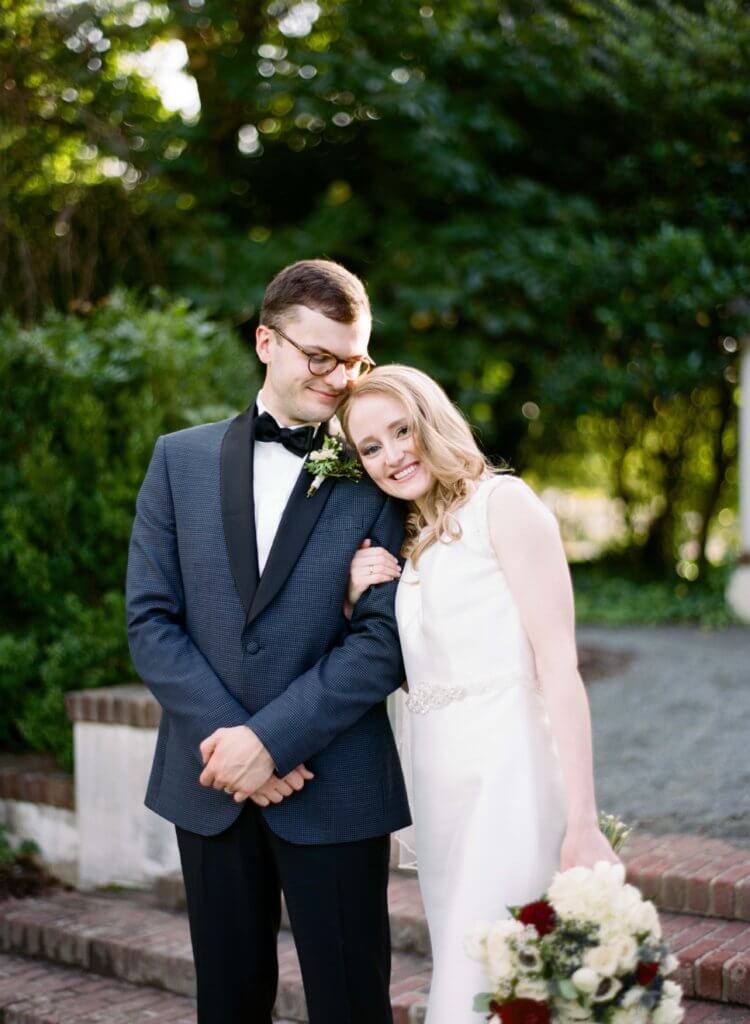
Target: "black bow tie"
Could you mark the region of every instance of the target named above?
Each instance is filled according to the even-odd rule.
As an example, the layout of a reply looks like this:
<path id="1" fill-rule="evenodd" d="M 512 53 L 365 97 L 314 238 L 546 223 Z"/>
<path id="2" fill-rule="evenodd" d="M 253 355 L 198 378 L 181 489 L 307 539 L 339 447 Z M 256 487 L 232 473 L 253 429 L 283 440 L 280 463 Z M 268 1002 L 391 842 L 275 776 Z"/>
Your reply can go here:
<path id="1" fill-rule="evenodd" d="M 265 442 L 279 442 L 289 451 L 299 456 L 306 456 L 311 449 L 315 433 L 315 426 L 303 426 L 295 428 L 280 427 L 273 417 L 268 412 L 264 412 L 257 417 L 255 422 L 254 435 L 257 440 Z"/>

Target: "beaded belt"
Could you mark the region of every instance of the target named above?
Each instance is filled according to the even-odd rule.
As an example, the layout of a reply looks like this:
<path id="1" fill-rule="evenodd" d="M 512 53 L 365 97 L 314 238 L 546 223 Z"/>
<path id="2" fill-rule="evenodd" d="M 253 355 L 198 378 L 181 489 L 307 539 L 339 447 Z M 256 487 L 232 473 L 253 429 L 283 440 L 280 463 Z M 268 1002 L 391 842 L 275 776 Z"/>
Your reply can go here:
<path id="1" fill-rule="evenodd" d="M 425 714 L 430 711 L 442 708 L 451 703 L 463 700 L 468 697 L 477 696 L 493 692 L 500 692 L 510 685 L 528 685 L 537 690 L 542 690 L 537 680 L 529 676 L 517 673 L 513 673 L 503 676 L 494 677 L 479 685 L 469 688 L 461 686 L 443 686 L 419 684 L 410 689 L 405 701 L 406 708 L 413 713 Z"/>

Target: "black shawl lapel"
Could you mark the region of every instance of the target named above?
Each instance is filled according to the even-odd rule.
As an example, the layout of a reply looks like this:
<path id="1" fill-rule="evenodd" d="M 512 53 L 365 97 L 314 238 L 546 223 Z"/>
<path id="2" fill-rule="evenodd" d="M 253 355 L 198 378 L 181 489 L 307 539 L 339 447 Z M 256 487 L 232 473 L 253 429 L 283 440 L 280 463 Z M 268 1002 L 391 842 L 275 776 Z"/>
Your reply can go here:
<path id="1" fill-rule="evenodd" d="M 334 479 L 326 478 L 315 493 L 308 499 L 307 492 L 314 478 L 306 469 L 302 468 L 286 505 L 248 614 L 248 623 L 257 617 L 270 603 L 284 584 L 303 550 L 327 500 L 334 483 Z M 320 447 L 328 425 L 324 424 L 316 435 L 315 446 Z"/>
<path id="2" fill-rule="evenodd" d="M 250 609 L 258 586 L 258 569 L 253 487 L 254 422 L 257 415 L 257 409 L 255 403 L 232 421 L 223 439 L 220 458 L 220 486 L 222 519 L 230 566 L 236 587 L 246 612 Z"/>

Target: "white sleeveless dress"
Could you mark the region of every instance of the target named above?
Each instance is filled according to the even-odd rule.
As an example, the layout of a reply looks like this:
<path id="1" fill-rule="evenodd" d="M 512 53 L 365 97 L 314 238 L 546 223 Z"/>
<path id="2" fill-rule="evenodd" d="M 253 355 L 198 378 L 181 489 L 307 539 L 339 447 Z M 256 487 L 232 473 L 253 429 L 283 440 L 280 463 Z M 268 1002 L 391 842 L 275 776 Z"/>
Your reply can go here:
<path id="1" fill-rule="evenodd" d="M 416 569 L 407 561 L 397 590 L 396 611 L 409 688 L 405 701 L 411 764 L 404 766 L 410 779 L 419 878 L 432 945 L 433 975 L 426 1024 L 475 1024 L 482 1019 L 472 1009 L 474 994 L 490 989 L 481 966 L 464 952 L 464 935 L 473 922 L 508 917 L 507 907 L 540 897 L 557 869 L 567 819 L 562 776 L 535 670 L 533 653 L 514 600 L 490 541 L 487 502 L 494 487 L 526 486 L 514 477 L 498 476 L 483 480 L 467 503 L 456 513 L 464 534 L 458 541 L 434 544 L 423 553 Z"/>

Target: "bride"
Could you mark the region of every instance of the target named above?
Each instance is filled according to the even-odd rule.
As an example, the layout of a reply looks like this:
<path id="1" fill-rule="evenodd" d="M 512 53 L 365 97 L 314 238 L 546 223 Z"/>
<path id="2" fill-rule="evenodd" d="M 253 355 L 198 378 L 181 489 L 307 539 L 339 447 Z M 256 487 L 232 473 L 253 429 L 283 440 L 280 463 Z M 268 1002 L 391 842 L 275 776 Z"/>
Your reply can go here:
<path id="1" fill-rule="evenodd" d="M 379 368 L 355 382 L 338 413 L 345 432 L 370 477 L 384 492 L 409 503 L 403 572 L 389 551 L 362 545 L 352 562 L 348 600 L 353 606 L 368 586 L 398 578 L 396 611 L 408 684 L 407 706 L 413 786 L 412 799 L 420 882 L 433 952 L 433 977 L 426 1024 L 470 1024 L 478 1019 L 472 1010 L 473 995 L 487 988 L 481 965 L 464 953 L 463 937 L 474 922 L 508 916 L 507 908 L 540 897 L 556 870 L 618 859 L 598 827 L 593 779 L 590 719 L 587 697 L 577 668 L 572 588 L 556 520 L 530 488 L 518 478 L 491 468 L 480 452 L 465 420 L 432 378 L 415 369 L 393 364 Z"/>

